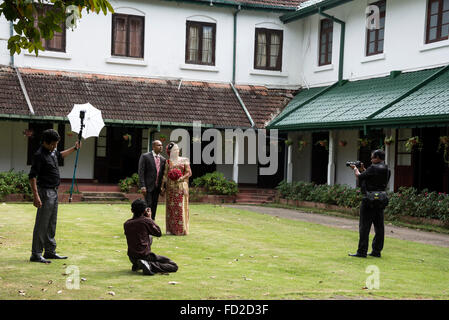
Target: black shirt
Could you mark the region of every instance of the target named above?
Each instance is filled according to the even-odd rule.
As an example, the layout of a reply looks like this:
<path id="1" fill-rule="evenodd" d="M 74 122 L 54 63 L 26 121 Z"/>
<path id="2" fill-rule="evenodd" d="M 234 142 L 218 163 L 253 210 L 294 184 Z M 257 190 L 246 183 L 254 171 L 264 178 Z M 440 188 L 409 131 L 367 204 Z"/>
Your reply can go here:
<path id="1" fill-rule="evenodd" d="M 55 188 L 59 186 L 60 182 L 60 175 L 59 170 L 58 161 L 62 160 L 62 155 L 57 149 L 51 152 L 42 145 L 33 156 L 32 164 L 29 175 L 30 179 L 37 177 L 37 186 L 44 188 Z"/>
<path id="2" fill-rule="evenodd" d="M 124 232 L 126 236 L 127 240 L 128 248 L 128 256 L 138 259 L 144 259 L 151 253 L 152 235 L 158 237 L 162 236 L 160 228 L 150 217 L 141 216 L 140 217 L 127 220 L 124 224 Z"/>
<path id="3" fill-rule="evenodd" d="M 375 164 L 374 163 L 358 176 L 363 195 L 368 191 L 385 191 L 387 185 L 390 178 L 391 173 L 387 166 L 384 162 L 380 162 Z"/>

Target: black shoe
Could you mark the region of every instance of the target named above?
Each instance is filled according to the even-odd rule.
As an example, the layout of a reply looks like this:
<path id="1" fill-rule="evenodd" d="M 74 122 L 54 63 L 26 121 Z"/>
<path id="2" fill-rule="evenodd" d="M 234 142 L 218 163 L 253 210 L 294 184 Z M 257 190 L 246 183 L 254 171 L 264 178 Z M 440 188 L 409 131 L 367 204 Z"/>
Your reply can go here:
<path id="1" fill-rule="evenodd" d="M 355 257 L 366 258 L 367 256 L 366 255 L 362 255 L 358 253 L 354 254 L 348 254 L 348 256 Z"/>
<path id="2" fill-rule="evenodd" d="M 137 264 L 133 264 L 132 267 L 132 271 L 136 272 L 137 271 L 141 269 Z"/>
<path id="3" fill-rule="evenodd" d="M 52 262 L 51 261 L 44 259 L 42 256 L 38 255 L 33 255 L 30 257 L 30 261 L 33 262 L 37 262 L 44 263 L 48 264 Z"/>
<path id="4" fill-rule="evenodd" d="M 381 256 L 381 254 L 379 253 L 372 252 L 368 254 L 369 256 L 376 257 L 380 258 Z"/>
<path id="5" fill-rule="evenodd" d="M 45 259 L 66 259 L 69 257 L 65 256 L 60 256 L 57 254 L 56 253 L 50 254 L 45 253 L 44 256 Z"/>
<path id="6" fill-rule="evenodd" d="M 138 267 L 142 269 L 144 275 L 153 275 L 155 274 L 151 271 L 149 263 L 145 260 L 139 259 L 137 262 Z"/>

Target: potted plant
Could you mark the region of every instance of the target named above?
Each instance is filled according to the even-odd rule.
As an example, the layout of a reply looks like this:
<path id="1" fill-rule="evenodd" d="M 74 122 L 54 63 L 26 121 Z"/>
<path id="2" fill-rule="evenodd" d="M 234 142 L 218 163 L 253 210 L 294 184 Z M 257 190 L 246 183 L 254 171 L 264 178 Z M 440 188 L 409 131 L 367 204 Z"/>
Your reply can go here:
<path id="1" fill-rule="evenodd" d="M 449 164 L 449 136 L 440 136 L 440 141 L 438 150 L 439 152 L 442 148 L 444 152 L 443 155 L 443 159 L 446 164 Z"/>
<path id="2" fill-rule="evenodd" d="M 347 145 L 347 141 L 345 140 L 339 140 L 339 146 L 344 147 Z"/>
<path id="3" fill-rule="evenodd" d="M 411 152 L 417 145 L 421 150 L 422 146 L 422 143 L 417 135 L 408 139 L 405 144 L 405 147 L 408 152 Z"/>
<path id="4" fill-rule="evenodd" d="M 165 142 L 167 137 L 163 134 L 160 134 L 159 139 L 161 142 Z"/>
<path id="5" fill-rule="evenodd" d="M 304 149 L 307 145 L 308 143 L 304 140 L 299 140 L 298 143 L 298 149 L 300 152 L 304 150 Z"/>
<path id="6" fill-rule="evenodd" d="M 285 143 L 288 147 L 289 146 L 293 144 L 293 141 L 288 139 L 286 141 L 285 139 Z"/>
<path id="7" fill-rule="evenodd" d="M 360 149 L 362 147 L 367 147 L 370 143 L 371 141 L 367 138 L 359 138 L 358 141 L 358 148 Z"/>
<path id="8" fill-rule="evenodd" d="M 128 134 L 123 135 L 123 139 L 126 141 L 128 141 L 128 147 L 131 147 L 131 141 L 132 137 L 131 135 L 127 133 Z"/>
<path id="9" fill-rule="evenodd" d="M 23 132 L 24 136 L 29 138 L 32 137 L 33 133 L 34 133 L 32 129 L 25 129 Z"/>
<path id="10" fill-rule="evenodd" d="M 385 145 L 390 145 L 395 142 L 394 141 L 394 140 L 392 136 L 388 136 L 390 137 L 385 137 L 384 141 Z"/>
<path id="11" fill-rule="evenodd" d="M 321 140 L 317 141 L 316 145 L 321 145 L 319 146 L 326 148 L 324 149 L 328 150 L 328 140 L 324 139 L 326 140 Z"/>

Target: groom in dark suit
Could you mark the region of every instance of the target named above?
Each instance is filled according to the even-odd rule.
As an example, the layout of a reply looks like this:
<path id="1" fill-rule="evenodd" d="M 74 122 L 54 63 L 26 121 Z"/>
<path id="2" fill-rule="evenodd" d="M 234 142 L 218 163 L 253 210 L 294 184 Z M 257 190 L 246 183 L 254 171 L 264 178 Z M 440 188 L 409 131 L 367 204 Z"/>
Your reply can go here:
<path id="1" fill-rule="evenodd" d="M 163 146 L 161 141 L 155 140 L 152 144 L 152 151 L 141 155 L 139 162 L 138 175 L 139 173 L 139 184 L 143 195 L 144 195 L 147 205 L 151 210 L 151 217 L 154 221 L 155 219 L 159 195 L 161 190 L 162 177 L 164 172 L 166 159 L 161 154 Z"/>

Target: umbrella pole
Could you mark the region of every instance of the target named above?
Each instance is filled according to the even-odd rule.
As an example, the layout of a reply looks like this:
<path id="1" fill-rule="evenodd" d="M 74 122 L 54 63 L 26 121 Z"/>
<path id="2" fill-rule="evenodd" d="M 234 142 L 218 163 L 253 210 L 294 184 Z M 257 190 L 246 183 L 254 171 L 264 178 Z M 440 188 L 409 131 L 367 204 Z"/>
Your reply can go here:
<path id="1" fill-rule="evenodd" d="M 79 154 L 79 152 L 80 148 L 78 147 L 77 151 L 76 156 L 74 167 L 74 171 L 73 175 L 71 188 L 70 190 L 69 203 L 73 202 L 72 201 L 72 196 L 75 179 L 76 173 L 77 165 Z M 84 111 L 80 111 L 81 124 L 80 131 L 78 135 L 78 142 L 79 146 L 81 141 L 82 133 L 84 125 L 83 123 L 84 121 Z"/>

